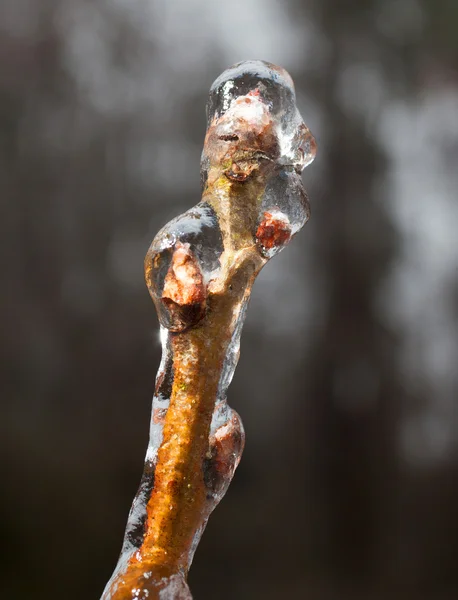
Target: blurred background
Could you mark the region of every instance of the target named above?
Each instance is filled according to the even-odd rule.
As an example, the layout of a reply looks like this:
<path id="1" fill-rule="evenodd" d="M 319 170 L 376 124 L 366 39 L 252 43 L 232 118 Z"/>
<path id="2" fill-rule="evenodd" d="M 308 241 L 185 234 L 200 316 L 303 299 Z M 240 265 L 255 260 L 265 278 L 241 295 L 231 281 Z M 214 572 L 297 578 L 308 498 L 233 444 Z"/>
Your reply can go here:
<path id="1" fill-rule="evenodd" d="M 160 356 L 157 318 L 143 281 L 143 257 L 158 228 L 200 199 L 199 162 L 205 127 L 205 100 L 210 85 L 223 69 L 242 59 L 259 58 L 283 65 L 295 79 L 300 110 L 318 142 L 318 157 L 303 174 L 312 204 L 312 219 L 289 247 L 264 270 L 256 283 L 242 339 L 242 355 L 228 398 L 244 419 L 247 441 L 244 456 L 228 494 L 212 516 L 195 558 L 189 581 L 196 600 L 303 598 L 309 600 L 446 600 L 458 598 L 458 3 L 453 0 L 233 0 L 229 3 L 199 0 L 2 0 L 0 7 L 0 190 L 2 412 L 0 422 L 0 448 L 2 459 L 0 597 L 11 599 L 97 600 L 117 561 L 129 508 L 141 476 L 147 440 L 151 397 Z"/>

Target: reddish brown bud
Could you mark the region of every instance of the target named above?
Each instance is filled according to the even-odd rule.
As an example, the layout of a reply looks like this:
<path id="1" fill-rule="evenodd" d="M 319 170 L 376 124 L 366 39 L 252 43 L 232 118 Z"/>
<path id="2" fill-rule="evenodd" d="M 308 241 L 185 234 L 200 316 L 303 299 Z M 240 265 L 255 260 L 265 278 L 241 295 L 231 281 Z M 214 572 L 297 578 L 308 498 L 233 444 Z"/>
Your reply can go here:
<path id="1" fill-rule="evenodd" d="M 165 279 L 162 298 L 172 300 L 175 304 L 183 305 L 202 304 L 205 300 L 205 288 L 200 267 L 196 258 L 190 249 L 189 244 L 177 243 L 175 249 L 170 267 Z"/>
<path id="2" fill-rule="evenodd" d="M 289 221 L 285 218 L 280 218 L 269 212 L 264 212 L 264 218 L 260 223 L 256 232 L 256 239 L 258 243 L 266 249 L 270 249 L 285 245 L 290 241 L 291 235 L 291 227 Z"/>

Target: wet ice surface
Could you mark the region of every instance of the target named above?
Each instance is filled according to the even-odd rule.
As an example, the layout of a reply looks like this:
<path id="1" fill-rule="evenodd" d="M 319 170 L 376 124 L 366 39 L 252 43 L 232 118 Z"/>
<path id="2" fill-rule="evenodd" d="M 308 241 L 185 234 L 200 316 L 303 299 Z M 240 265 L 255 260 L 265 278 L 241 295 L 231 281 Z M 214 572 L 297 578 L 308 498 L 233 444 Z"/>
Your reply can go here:
<path id="1" fill-rule="evenodd" d="M 280 153 L 279 162 L 285 165 L 292 165 L 302 170 L 306 166 L 312 162 L 316 153 L 316 145 L 313 137 L 305 125 L 296 105 L 296 99 L 293 80 L 284 69 L 263 61 L 245 61 L 235 65 L 221 74 L 215 81 L 211 87 L 207 107 L 207 127 L 216 118 L 220 117 L 229 111 L 234 102 L 241 97 L 256 93 L 267 107 L 275 123 L 276 134 L 279 142 Z"/>
<path id="2" fill-rule="evenodd" d="M 208 128 L 202 158 L 203 200 L 195 206 L 166 224 L 156 236 L 145 259 L 145 270 L 147 285 L 156 307 L 161 327 L 162 359 L 157 376 L 144 474 L 129 516 L 122 553 L 112 581 L 128 572 L 130 559 L 140 554 L 145 536 L 146 515 L 158 464 L 158 452 L 164 440 L 164 425 L 174 392 L 175 366 L 206 365 L 205 352 L 216 353 L 224 349 L 224 356 L 216 373 L 200 369 L 194 377 L 216 379 L 215 396 L 212 400 L 213 411 L 200 479 L 206 487 L 206 500 L 200 508 L 201 520 L 186 551 L 186 569 L 188 569 L 210 513 L 226 492 L 242 453 L 244 441 L 243 426 L 238 415 L 227 403 L 227 393 L 240 355 L 240 338 L 254 278 L 265 263 L 288 244 L 309 218 L 309 203 L 299 173 L 315 156 L 315 143 L 296 106 L 293 82 L 287 72 L 280 68 L 260 61 L 246 61 L 226 70 L 212 85 L 207 106 Z M 159 585 L 144 583 L 131 589 L 132 598 L 154 597 L 162 600 L 191 597 L 183 576 L 178 573 Z M 194 330 L 210 336 L 203 346 L 191 347 L 192 357 L 184 355 L 176 343 Z M 116 586 L 111 590 L 109 581 L 103 599 L 117 599 Z M 190 381 L 190 389 L 196 382 Z"/>

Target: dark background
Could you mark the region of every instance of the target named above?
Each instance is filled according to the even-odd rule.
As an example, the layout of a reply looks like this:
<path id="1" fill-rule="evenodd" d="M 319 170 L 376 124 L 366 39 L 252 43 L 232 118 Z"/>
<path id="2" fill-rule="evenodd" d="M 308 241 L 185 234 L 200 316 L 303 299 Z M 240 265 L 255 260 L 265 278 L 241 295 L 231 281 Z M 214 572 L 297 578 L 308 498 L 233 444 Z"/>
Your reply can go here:
<path id="1" fill-rule="evenodd" d="M 209 85 L 224 68 L 244 58 L 261 58 L 287 67 L 296 82 L 299 108 L 318 141 L 318 158 L 303 174 L 312 204 L 312 220 L 288 248 L 268 265 L 257 281 L 242 339 L 242 355 L 228 398 L 243 418 L 247 437 L 245 453 L 229 492 L 210 520 L 191 569 L 190 584 L 196 599 L 445 600 L 458 598 L 458 5 L 455 0 L 175 1 L 169 0 L 3 0 L 0 5 L 0 192 L 2 413 L 0 423 L 0 454 L 2 458 L 0 597 L 6 599 L 97 600 L 116 563 L 128 511 L 141 475 L 147 440 L 151 397 L 160 355 L 156 315 L 143 281 L 143 256 L 160 226 L 199 201 L 199 161 L 205 126 L 204 106 Z"/>

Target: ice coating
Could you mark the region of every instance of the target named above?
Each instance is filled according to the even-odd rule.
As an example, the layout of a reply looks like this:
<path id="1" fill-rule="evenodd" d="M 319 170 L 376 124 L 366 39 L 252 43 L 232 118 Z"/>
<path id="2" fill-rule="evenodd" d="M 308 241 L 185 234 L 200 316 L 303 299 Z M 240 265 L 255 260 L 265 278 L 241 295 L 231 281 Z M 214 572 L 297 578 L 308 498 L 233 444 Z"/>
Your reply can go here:
<path id="1" fill-rule="evenodd" d="M 269 259 L 287 245 L 309 218 L 309 206 L 300 173 L 315 156 L 315 141 L 296 108 L 293 81 L 284 69 L 261 61 L 246 61 L 226 70 L 212 85 L 207 106 L 207 129 L 201 163 L 203 188 L 202 199 L 197 205 L 171 221 L 157 234 L 145 258 L 145 274 L 147 286 L 155 305 L 160 323 L 163 355 L 157 376 L 150 427 L 150 436 L 142 480 L 129 516 L 123 547 L 117 566 L 102 596 L 103 600 L 191 598 L 186 578 L 195 551 L 210 514 L 226 492 L 240 459 L 244 443 L 244 432 L 240 417 L 227 403 L 227 392 L 239 358 L 241 332 L 254 280 Z"/>
<path id="2" fill-rule="evenodd" d="M 207 104 L 207 127 L 211 127 L 214 121 L 233 111 L 236 103 L 240 105 L 243 98 L 250 97 L 258 98 L 267 108 L 274 123 L 275 133 L 279 146 L 279 161 L 286 166 L 292 166 L 301 170 L 314 160 L 316 152 L 316 144 L 313 136 L 305 124 L 297 108 L 294 84 L 289 74 L 282 68 L 267 62 L 254 60 L 239 63 L 223 72 L 215 81 L 211 87 Z M 203 157 L 203 167 L 205 170 L 205 147 Z"/>

